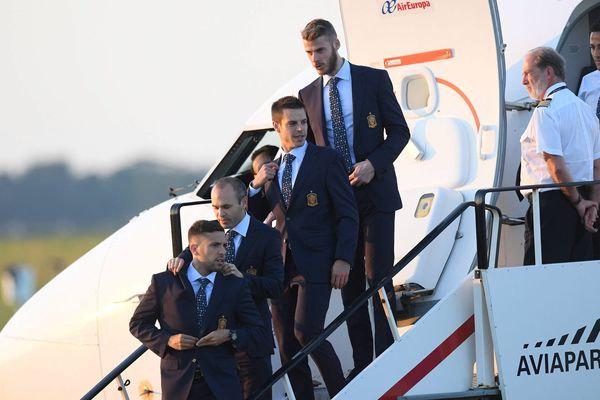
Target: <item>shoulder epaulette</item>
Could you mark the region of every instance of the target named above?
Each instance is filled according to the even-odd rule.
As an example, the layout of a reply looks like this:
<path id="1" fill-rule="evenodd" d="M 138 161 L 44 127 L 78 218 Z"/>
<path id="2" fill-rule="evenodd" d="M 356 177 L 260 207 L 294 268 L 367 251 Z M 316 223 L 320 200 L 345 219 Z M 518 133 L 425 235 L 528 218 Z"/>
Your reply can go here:
<path id="1" fill-rule="evenodd" d="M 549 99 L 545 99 L 541 101 L 540 101 L 536 107 L 549 107 L 550 104 L 552 100 L 552 98 L 547 98 Z"/>

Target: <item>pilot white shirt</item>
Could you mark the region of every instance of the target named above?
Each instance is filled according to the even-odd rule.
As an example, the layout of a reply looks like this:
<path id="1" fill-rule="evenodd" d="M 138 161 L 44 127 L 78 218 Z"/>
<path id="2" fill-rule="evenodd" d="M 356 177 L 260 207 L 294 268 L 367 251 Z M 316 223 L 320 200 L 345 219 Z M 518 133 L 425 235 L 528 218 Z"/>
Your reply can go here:
<path id="1" fill-rule="evenodd" d="M 578 96 L 591 107 L 594 114 L 597 112 L 598 101 L 600 97 L 600 70 L 596 70 L 588 74 L 583 77 L 579 90 Z"/>
<path id="2" fill-rule="evenodd" d="M 352 164 L 356 163 L 356 159 L 353 148 L 353 132 L 354 134 L 353 118 L 352 77 L 351 79 L 350 63 L 345 59 L 343 65 L 334 77 L 339 78 L 337 86 L 341 104 L 344 121 L 351 158 Z M 323 107 L 326 125 L 326 133 L 328 138 L 328 142 L 331 148 L 334 148 L 334 137 L 330 103 L 329 98 L 329 81 L 333 76 L 323 75 Z"/>
<path id="3" fill-rule="evenodd" d="M 547 184 L 554 183 L 552 179 L 543 155 L 544 152 L 553 155 L 562 156 L 574 182 L 593 180 L 593 163 L 594 159 L 600 158 L 600 128 L 596 117 L 589 106 L 567 89 L 560 90 L 548 96 L 555 89 L 566 86 L 562 81 L 547 89 L 545 98 L 552 98 L 548 106 L 540 106 L 535 109 L 527 127 L 520 140 L 521 144 L 521 185 Z M 529 194 L 532 190 L 522 190 L 523 195 Z"/>
<path id="4" fill-rule="evenodd" d="M 200 283 L 197 279 L 203 277 L 209 279 L 210 283 L 206 286 L 206 298 L 207 304 L 209 303 L 216 276 L 216 272 L 212 272 L 206 276 L 202 276 L 194 267 L 191 262 L 187 270 L 187 275 L 188 279 L 191 283 L 195 295 L 197 295 L 200 288 Z"/>

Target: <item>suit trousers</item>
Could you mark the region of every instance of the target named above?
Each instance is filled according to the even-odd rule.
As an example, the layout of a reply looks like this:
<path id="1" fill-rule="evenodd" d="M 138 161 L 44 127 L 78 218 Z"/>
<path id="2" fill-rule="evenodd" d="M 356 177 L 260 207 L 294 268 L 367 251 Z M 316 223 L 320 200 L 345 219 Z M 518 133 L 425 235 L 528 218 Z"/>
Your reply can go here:
<path id="1" fill-rule="evenodd" d="M 552 190 L 539 193 L 540 205 L 540 220 L 542 257 L 543 263 L 553 263 L 591 260 L 593 256 L 592 236 L 584 227 L 576 210 L 560 190 Z M 525 244 L 524 265 L 531 265 L 535 264 L 534 248 L 533 211 L 531 203 L 526 213 L 525 224 Z M 587 190 L 580 190 L 585 198 Z"/>
<path id="2" fill-rule="evenodd" d="M 190 400 L 216 400 L 216 399 L 208 385 L 205 380 L 203 376 L 198 379 L 194 379 L 187 399 Z"/>
<path id="3" fill-rule="evenodd" d="M 261 357 L 250 357 L 246 352 L 236 352 L 235 355 L 236 364 L 242 385 L 245 400 L 249 399 L 253 393 L 257 392 L 270 378 L 272 374 L 271 356 L 269 355 Z M 258 400 L 270 400 L 272 397 L 272 390 L 270 389 Z"/>
<path id="4" fill-rule="evenodd" d="M 342 289 L 343 306 L 348 307 L 365 291 L 367 282 L 370 287 L 377 283 L 393 268 L 394 256 L 394 236 L 395 212 L 379 212 L 370 200 L 365 186 L 354 189 L 359 211 L 359 233 L 356 254 L 353 267 L 350 273 L 348 284 Z M 367 302 L 347 320 L 348 332 L 353 351 L 354 368 L 359 371 L 365 368 L 373 359 L 373 336 Z M 375 335 L 375 354 L 378 356 L 390 346 L 394 341 L 382 304 L 377 293 L 373 298 L 373 308 Z M 396 313 L 396 300 L 391 280 L 385 287 L 391 309 Z"/>
<path id="5" fill-rule="evenodd" d="M 312 283 L 301 280 L 290 285 L 288 280 L 283 294 L 280 298 L 272 300 L 273 325 L 280 349 L 282 364 L 286 363 L 308 343 L 323 331 L 331 294 L 331 287 L 329 283 Z M 335 396 L 345 385 L 341 364 L 330 342 L 325 340 L 310 355 L 321 373 L 330 397 Z M 311 373 L 307 358 L 306 358 L 288 373 L 296 398 L 304 400 L 314 399 L 314 392 Z M 286 257 L 286 271 L 293 262 L 290 250 Z"/>

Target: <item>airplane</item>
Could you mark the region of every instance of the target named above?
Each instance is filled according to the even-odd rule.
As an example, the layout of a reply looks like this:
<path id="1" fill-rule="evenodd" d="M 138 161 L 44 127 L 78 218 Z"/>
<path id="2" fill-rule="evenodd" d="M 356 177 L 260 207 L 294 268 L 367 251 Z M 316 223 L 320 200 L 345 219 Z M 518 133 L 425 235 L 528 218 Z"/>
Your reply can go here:
<path id="1" fill-rule="evenodd" d="M 515 217 L 523 216 L 527 205 L 510 192 L 498 188 L 513 186 L 519 159 L 519 137 L 529 121 L 534 105 L 521 84 L 521 68 L 526 50 L 543 45 L 555 48 L 567 59 L 567 86 L 576 93 L 583 69 L 592 64 L 589 52 L 589 25 L 600 17 L 600 0 L 486 0 L 385 0 L 367 1 L 339 0 L 349 61 L 387 70 L 411 131 L 411 142 L 394 163 L 404 207 L 396 213 L 395 261 L 406 264 L 393 279 L 402 308 L 399 320 L 393 322 L 396 342 L 344 388 L 335 399 L 386 399 L 479 398 L 534 399 L 596 398 L 600 392 L 600 347 L 595 343 L 600 329 L 600 317 L 589 304 L 599 304 L 600 266 L 597 261 L 522 267 L 523 227 Z M 315 78 L 315 72 L 309 69 L 291 80 L 258 107 L 226 154 L 212 168 L 194 190 L 145 210 L 53 279 L 22 306 L 0 333 L 0 398 L 80 398 L 141 344 L 128 333 L 128 322 L 153 273 L 159 272 L 181 245 L 181 236 L 196 219 L 214 219 L 208 200 L 212 181 L 227 174 L 250 180 L 250 153 L 264 144 L 279 145 L 270 120 L 269 107 L 274 99 L 295 93 Z M 147 351 L 96 397 L 160 399 L 159 358 Z M 345 329 L 338 329 L 329 337 L 347 371 L 351 368 L 350 348 Z M 275 398 L 294 398 L 284 380 L 274 386 Z M 337 291 L 329 309 L 328 323 L 343 311 Z M 433 233 L 439 235 L 424 247 L 418 243 Z M 480 213 L 482 201 L 490 212 L 482 219 Z M 318 371 L 313 367 L 314 380 L 319 381 Z M 274 369 L 281 365 L 274 354 Z"/>

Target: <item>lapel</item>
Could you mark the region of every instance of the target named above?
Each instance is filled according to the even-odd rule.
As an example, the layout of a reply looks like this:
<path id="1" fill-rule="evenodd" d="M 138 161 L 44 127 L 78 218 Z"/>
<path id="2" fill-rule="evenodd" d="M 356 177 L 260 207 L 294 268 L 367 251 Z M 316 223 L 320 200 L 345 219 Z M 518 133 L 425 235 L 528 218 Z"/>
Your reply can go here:
<path id="1" fill-rule="evenodd" d="M 234 263 L 238 269 L 243 265 L 246 258 L 256 239 L 256 235 L 252 234 L 252 233 L 255 228 L 255 223 L 259 223 L 253 218 L 255 217 L 250 216 L 248 230 L 245 237 L 241 237 L 241 242 L 236 255 Z M 243 273 L 244 271 L 239 270 Z"/>
<path id="2" fill-rule="evenodd" d="M 314 136 L 315 143 L 320 146 L 328 146 L 327 136 L 325 133 L 325 115 L 323 107 L 323 78 L 319 77 L 308 87 L 307 94 L 305 101 L 305 106 L 309 116 L 314 116 L 310 121 L 311 128 Z"/>
<path id="3" fill-rule="evenodd" d="M 267 200 L 272 209 L 274 209 L 278 206 L 285 210 L 285 207 L 282 195 L 277 174 L 273 180 L 265 184 L 265 189 Z M 278 165 L 281 169 L 282 158 L 280 157 L 274 160 Z"/>
<path id="4" fill-rule="evenodd" d="M 313 157 L 315 152 L 315 145 L 307 141 L 308 144 L 304 158 L 301 164 L 295 181 L 293 187 L 290 200 L 289 209 L 291 207 L 295 199 L 297 198 L 302 186 L 306 180 L 307 176 L 316 168 L 310 166 Z"/>
<path id="5" fill-rule="evenodd" d="M 362 107 L 363 105 L 362 100 L 364 97 L 365 79 L 362 78 L 363 70 L 352 64 L 350 64 L 351 77 L 352 81 L 352 97 L 353 119 L 354 140 L 356 144 L 356 138 L 359 133 L 358 127 L 360 122 L 359 120 L 362 113 Z"/>
<path id="6" fill-rule="evenodd" d="M 188 278 L 187 277 L 187 271 L 190 266 L 190 264 L 188 264 L 188 265 L 181 269 L 177 274 L 178 278 L 182 285 L 185 293 L 185 297 L 195 302 L 195 296 L 194 291 L 190 282 Z"/>
<path id="7" fill-rule="evenodd" d="M 204 326 L 203 325 L 202 330 L 201 337 L 210 332 L 216 324 L 217 318 L 216 312 L 218 308 L 222 301 L 225 291 L 224 284 L 222 280 L 223 276 L 217 272 L 215 280 L 210 299 L 208 303 Z"/>

